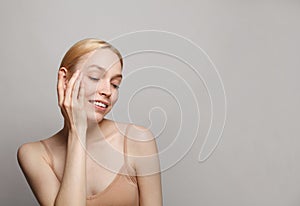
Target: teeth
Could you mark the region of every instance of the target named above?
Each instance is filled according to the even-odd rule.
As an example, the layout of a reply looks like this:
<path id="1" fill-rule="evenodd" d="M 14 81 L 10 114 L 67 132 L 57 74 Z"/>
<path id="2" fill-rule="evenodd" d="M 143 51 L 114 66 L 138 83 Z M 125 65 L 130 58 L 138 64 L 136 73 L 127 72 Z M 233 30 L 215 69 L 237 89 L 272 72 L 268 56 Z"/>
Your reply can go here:
<path id="1" fill-rule="evenodd" d="M 107 105 L 106 105 L 101 102 L 96 102 L 95 100 L 94 104 L 101 107 L 106 108 L 107 108 Z"/>

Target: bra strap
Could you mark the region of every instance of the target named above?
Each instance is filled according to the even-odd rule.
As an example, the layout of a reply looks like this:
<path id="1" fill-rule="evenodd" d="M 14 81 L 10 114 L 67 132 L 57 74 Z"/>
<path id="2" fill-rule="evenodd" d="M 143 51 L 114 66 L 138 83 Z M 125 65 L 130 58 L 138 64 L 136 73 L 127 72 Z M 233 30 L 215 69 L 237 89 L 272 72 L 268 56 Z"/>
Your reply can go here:
<path id="1" fill-rule="evenodd" d="M 54 159 L 52 153 L 50 151 L 49 147 L 45 141 L 44 140 L 40 140 L 41 143 L 46 151 L 48 158 L 46 158 L 48 159 L 44 158 L 46 162 L 47 162 L 49 166 L 52 170 L 56 177 L 59 182 L 61 182 L 61 180 L 57 174 L 54 167 Z"/>
<path id="2" fill-rule="evenodd" d="M 48 146 L 45 141 L 41 140 L 40 141 L 46 151 L 48 158 L 48 160 L 46 160 L 50 167 L 53 169 L 54 164 L 53 163 L 53 157 Z"/>
<path id="3" fill-rule="evenodd" d="M 124 155 L 124 162 L 127 173 L 127 175 L 126 176 L 130 179 L 128 180 L 134 184 L 137 184 L 137 180 L 135 174 L 136 176 L 135 170 L 130 166 L 128 162 L 127 147 L 127 141 L 128 137 L 127 136 L 129 127 L 132 125 L 131 123 L 127 125 L 124 137 L 124 149 L 123 147 Z"/>
<path id="4" fill-rule="evenodd" d="M 124 156 L 124 161 L 127 166 L 128 161 L 127 158 L 127 140 L 128 136 L 127 138 L 128 131 L 128 127 L 129 128 L 131 124 L 128 124 L 126 128 L 125 134 L 124 137 L 124 142 L 123 146 L 124 144 L 123 148 L 124 146 L 123 150 Z"/>

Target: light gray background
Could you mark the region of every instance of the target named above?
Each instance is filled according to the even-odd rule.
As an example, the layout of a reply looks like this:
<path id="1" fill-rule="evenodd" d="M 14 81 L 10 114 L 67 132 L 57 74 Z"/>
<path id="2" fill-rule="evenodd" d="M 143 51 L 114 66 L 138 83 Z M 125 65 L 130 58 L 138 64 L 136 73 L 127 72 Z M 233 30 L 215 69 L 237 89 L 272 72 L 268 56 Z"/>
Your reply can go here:
<path id="1" fill-rule="evenodd" d="M 221 75 L 226 91 L 228 103 L 228 115 L 222 139 L 214 154 L 204 163 L 197 163 L 199 151 L 205 137 L 200 134 L 188 154 L 176 165 L 163 172 L 163 192 L 165 205 L 203 205 L 208 206 L 231 205 L 255 206 L 276 205 L 295 206 L 300 204 L 300 175 L 299 105 L 300 95 L 299 91 L 300 5 L 300 1 L 240 1 L 236 0 L 196 1 L 122 1 L 118 2 L 98 1 L 28 1 L 1 1 L 0 11 L 1 21 L 1 137 L 0 156 L 1 164 L 0 177 L 1 181 L 0 192 L 1 205 L 37 205 L 35 200 L 16 162 L 17 147 L 23 143 L 47 137 L 61 128 L 62 120 L 56 102 L 56 73 L 61 59 L 66 50 L 75 42 L 85 37 L 97 37 L 108 40 L 125 33 L 145 29 L 165 30 L 179 34 L 192 40 L 205 50 L 212 59 Z M 161 149 L 173 138 L 172 133 L 177 124 L 174 118 L 169 118 L 171 122 L 165 130 L 171 133 L 158 141 Z M 205 132 L 209 115 L 205 110 L 207 100 L 203 99 L 202 111 L 203 117 L 203 135 Z M 145 115 L 135 116 L 133 122 L 147 126 L 148 122 L 148 110 Z M 199 83 L 199 94 L 206 93 Z M 154 73 L 148 78 L 156 78 Z M 120 99 L 119 106 L 125 103 Z M 135 104 L 141 106 L 141 100 Z M 189 76 L 184 78 L 189 82 Z"/>

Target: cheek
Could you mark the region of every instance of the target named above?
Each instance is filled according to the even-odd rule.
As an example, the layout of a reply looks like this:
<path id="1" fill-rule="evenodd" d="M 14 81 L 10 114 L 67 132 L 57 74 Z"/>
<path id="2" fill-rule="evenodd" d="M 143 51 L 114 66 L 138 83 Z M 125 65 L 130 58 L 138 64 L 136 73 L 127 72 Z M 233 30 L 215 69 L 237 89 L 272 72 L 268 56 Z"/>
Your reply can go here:
<path id="1" fill-rule="evenodd" d="M 116 91 L 112 94 L 111 99 L 111 100 L 113 104 L 118 100 L 119 96 L 119 92 L 117 91 Z"/>
<path id="2" fill-rule="evenodd" d="M 83 83 L 85 90 L 85 96 L 88 96 L 94 93 L 95 93 L 96 89 L 97 91 L 97 86 L 96 84 L 92 84 L 85 78 L 83 79 Z"/>

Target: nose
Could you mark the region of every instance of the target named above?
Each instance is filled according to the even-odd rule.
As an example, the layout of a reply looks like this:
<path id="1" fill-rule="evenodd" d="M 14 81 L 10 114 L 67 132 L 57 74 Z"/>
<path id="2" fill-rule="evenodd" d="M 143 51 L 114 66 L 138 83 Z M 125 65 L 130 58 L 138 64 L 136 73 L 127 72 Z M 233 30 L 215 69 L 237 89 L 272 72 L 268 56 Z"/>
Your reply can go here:
<path id="1" fill-rule="evenodd" d="M 102 95 L 106 96 L 108 98 L 110 97 L 112 93 L 110 85 L 110 82 L 105 82 L 107 81 L 103 80 L 101 81 L 100 81 L 98 89 L 99 94 Z"/>

